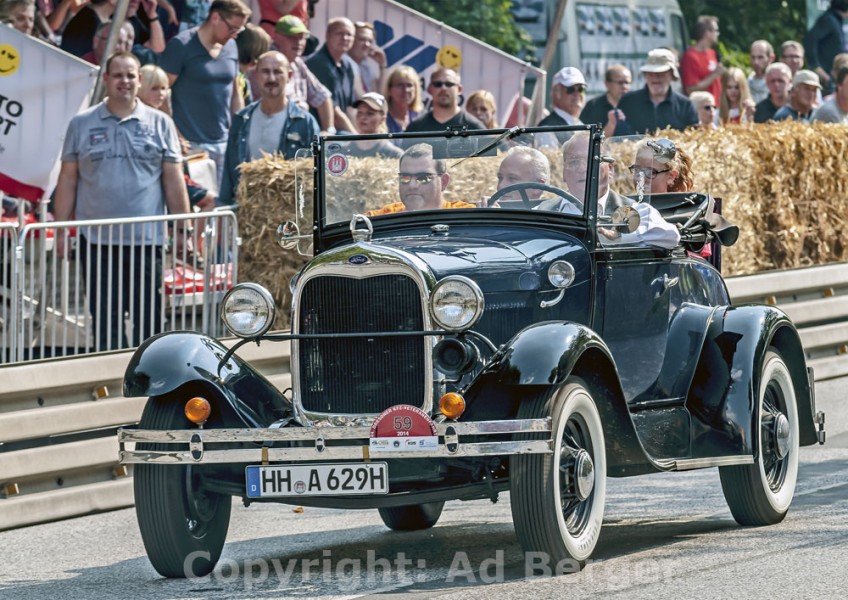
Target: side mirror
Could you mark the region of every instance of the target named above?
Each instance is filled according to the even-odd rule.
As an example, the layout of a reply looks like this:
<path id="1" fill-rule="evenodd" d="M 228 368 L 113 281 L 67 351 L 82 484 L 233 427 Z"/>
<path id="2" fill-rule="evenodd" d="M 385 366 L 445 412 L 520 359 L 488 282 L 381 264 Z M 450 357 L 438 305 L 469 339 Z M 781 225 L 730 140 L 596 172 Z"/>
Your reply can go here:
<path id="1" fill-rule="evenodd" d="M 638 229 L 641 221 L 639 214 L 635 209 L 629 206 L 621 206 L 614 211 L 611 218 L 612 226 L 618 228 L 622 228 L 628 233 L 632 233 Z"/>
<path id="2" fill-rule="evenodd" d="M 311 236 L 301 235 L 298 226 L 294 221 L 289 220 L 280 224 L 277 229 L 277 241 L 281 248 L 285 250 L 291 250 L 297 248 L 298 244 L 298 241 Z"/>

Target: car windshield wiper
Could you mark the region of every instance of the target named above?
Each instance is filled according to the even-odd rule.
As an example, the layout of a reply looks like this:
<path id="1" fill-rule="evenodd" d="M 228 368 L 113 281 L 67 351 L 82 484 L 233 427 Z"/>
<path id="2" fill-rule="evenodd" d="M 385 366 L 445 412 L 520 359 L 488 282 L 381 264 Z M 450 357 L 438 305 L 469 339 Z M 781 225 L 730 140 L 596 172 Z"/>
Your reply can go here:
<path id="1" fill-rule="evenodd" d="M 454 168 L 469 159 L 477 157 L 494 148 L 505 139 L 512 139 L 525 130 L 522 127 L 514 126 L 500 135 L 494 140 L 476 151 L 472 154 L 452 164 L 450 168 Z"/>

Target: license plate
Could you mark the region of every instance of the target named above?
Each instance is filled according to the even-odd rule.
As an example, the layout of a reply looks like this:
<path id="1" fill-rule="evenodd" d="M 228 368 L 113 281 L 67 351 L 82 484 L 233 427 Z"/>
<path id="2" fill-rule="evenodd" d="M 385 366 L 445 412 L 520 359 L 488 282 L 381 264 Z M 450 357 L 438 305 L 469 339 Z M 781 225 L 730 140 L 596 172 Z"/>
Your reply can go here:
<path id="1" fill-rule="evenodd" d="M 296 496 L 388 494 L 388 480 L 387 463 L 383 462 L 361 463 L 279 465 L 269 466 L 246 466 L 246 486 L 247 496 L 251 498 Z"/>

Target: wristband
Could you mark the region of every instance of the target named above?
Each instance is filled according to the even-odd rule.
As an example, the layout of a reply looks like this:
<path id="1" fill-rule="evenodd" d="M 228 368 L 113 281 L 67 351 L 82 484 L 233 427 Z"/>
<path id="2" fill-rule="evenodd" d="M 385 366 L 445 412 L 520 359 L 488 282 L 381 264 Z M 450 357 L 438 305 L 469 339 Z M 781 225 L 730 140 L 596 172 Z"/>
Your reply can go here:
<path id="1" fill-rule="evenodd" d="M 176 231 L 180 233 L 184 233 L 193 234 L 194 230 L 193 226 L 189 225 L 185 226 L 177 226 Z"/>
<path id="2" fill-rule="evenodd" d="M 159 15 L 158 14 L 153 17 L 149 17 L 149 22 L 152 23 L 156 21 L 159 21 L 160 19 Z"/>

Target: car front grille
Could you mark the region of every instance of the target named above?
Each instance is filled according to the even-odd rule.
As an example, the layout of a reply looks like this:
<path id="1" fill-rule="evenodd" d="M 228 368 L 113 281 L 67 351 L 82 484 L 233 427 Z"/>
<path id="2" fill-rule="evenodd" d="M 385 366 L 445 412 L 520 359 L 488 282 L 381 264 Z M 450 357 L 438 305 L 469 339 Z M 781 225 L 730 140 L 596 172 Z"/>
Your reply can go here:
<path id="1" fill-rule="evenodd" d="M 298 341 L 299 388 L 302 407 L 308 412 L 339 414 L 359 414 L 378 413 L 396 404 L 422 405 L 427 387 L 425 361 L 430 359 L 426 353 L 426 337 L 401 337 L 330 338 Z M 359 279 L 337 276 L 317 276 L 304 283 L 297 317 L 300 334 L 328 334 L 421 331 L 424 327 L 420 290 L 413 279 L 403 274 L 388 274 Z"/>

